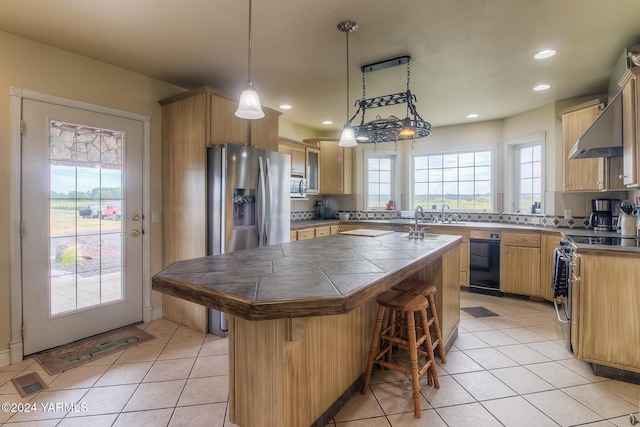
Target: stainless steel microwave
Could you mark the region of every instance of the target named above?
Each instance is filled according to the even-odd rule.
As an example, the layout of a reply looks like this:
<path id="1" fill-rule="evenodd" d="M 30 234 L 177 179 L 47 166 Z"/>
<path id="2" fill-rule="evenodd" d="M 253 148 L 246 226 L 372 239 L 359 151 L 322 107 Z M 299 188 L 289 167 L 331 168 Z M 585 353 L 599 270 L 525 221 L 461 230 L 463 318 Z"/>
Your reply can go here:
<path id="1" fill-rule="evenodd" d="M 306 196 L 307 188 L 306 179 L 301 177 L 293 177 L 292 175 L 290 186 L 290 198 L 305 198 Z"/>

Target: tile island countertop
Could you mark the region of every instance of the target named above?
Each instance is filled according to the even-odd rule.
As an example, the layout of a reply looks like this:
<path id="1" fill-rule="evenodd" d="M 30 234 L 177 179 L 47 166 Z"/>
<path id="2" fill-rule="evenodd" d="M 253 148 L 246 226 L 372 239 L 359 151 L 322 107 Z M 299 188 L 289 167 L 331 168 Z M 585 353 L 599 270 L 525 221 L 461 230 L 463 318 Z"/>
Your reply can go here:
<path id="1" fill-rule="evenodd" d="M 445 348 L 449 348 L 457 336 L 460 317 L 460 236 L 435 235 L 422 239 L 410 239 L 406 233 L 392 232 L 378 237 L 354 236 L 340 234 L 176 262 L 152 278 L 154 290 L 225 312 L 229 320 L 229 421 L 241 427 L 277 426 L 282 427 L 325 426 L 352 395 L 360 391 L 377 312 L 376 295 L 408 277 L 437 285 L 436 302 Z"/>
<path id="2" fill-rule="evenodd" d="M 423 239 L 409 239 L 406 233 L 393 233 L 376 237 L 337 235 L 258 248 L 176 262 L 152 278 L 154 290 L 174 296 L 250 320 L 257 320 L 339 314 L 345 314 L 420 269 L 419 262 L 437 258 L 462 241 L 458 236 L 436 235 Z"/>

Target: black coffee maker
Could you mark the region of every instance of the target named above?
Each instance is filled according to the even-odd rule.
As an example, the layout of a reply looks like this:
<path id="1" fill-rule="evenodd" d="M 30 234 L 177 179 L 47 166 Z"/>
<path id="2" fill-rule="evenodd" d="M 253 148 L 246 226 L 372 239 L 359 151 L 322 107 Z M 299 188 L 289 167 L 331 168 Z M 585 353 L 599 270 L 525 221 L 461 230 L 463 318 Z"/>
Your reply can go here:
<path id="1" fill-rule="evenodd" d="M 592 199 L 592 212 L 589 218 L 589 228 L 590 228 L 596 231 L 609 231 L 612 227 L 612 199 Z"/>

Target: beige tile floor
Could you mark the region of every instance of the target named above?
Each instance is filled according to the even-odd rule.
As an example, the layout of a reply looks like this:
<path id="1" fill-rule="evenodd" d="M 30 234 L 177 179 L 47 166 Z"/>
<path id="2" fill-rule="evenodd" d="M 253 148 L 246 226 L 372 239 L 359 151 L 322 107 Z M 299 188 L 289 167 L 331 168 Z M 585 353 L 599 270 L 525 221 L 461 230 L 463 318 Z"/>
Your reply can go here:
<path id="1" fill-rule="evenodd" d="M 447 363 L 438 366 L 440 389 L 436 390 L 424 382 L 421 387 L 422 418 L 416 419 L 413 415 L 410 381 L 407 376 L 395 372 L 376 371 L 367 395 L 356 394 L 329 424 L 336 427 L 475 426 L 629 426 L 628 415 L 639 410 L 640 386 L 611 380 L 593 375 L 588 365 L 575 359 L 563 346 L 562 333 L 551 305 L 518 299 L 490 297 L 462 292 L 461 307 L 482 306 L 501 316 L 476 319 L 462 311 L 459 336 L 447 356 Z M 164 319 L 140 326 L 156 336 L 154 340 L 51 377 L 32 359 L 0 369 L 0 403 L 26 403 L 37 408 L 36 412 L 15 413 L 0 411 L 0 425 L 38 427 L 101 426 L 234 426 L 228 419 L 228 340 L 211 335 L 199 334 Z M 36 370 L 49 384 L 50 389 L 22 399 L 9 380 L 13 377 Z M 43 405 L 52 403 L 76 404 L 72 407 L 45 411 Z"/>

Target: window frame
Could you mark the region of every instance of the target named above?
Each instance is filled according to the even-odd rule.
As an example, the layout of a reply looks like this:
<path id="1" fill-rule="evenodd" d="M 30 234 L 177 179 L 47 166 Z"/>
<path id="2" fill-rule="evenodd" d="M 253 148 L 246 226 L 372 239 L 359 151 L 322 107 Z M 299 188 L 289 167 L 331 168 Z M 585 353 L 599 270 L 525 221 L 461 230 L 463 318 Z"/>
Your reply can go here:
<path id="1" fill-rule="evenodd" d="M 391 191 L 390 200 L 394 200 L 394 210 L 400 210 L 400 202 L 397 196 L 400 194 L 399 187 L 400 182 L 398 174 L 398 152 L 393 151 L 364 150 L 364 161 L 363 165 L 364 173 L 364 207 L 365 211 L 373 211 L 386 210 L 383 208 L 369 208 L 369 159 L 374 158 L 389 158 L 391 161 Z"/>
<path id="2" fill-rule="evenodd" d="M 415 173 L 415 157 L 424 156 L 431 156 L 444 155 L 472 153 L 484 151 L 489 151 L 491 154 L 491 186 L 490 209 L 472 209 L 474 210 L 453 208 L 452 209 L 457 212 L 473 213 L 486 212 L 497 212 L 498 188 L 498 143 L 490 145 L 474 146 L 461 147 L 457 149 L 445 150 L 424 150 L 408 153 L 406 159 L 408 167 L 406 176 L 408 185 L 408 193 L 407 198 L 412 209 L 415 209 L 416 204 L 415 199 L 415 183 L 414 179 Z"/>
<path id="3" fill-rule="evenodd" d="M 520 164 L 518 160 L 518 156 L 520 149 L 540 145 L 541 149 L 541 211 L 538 215 L 545 215 L 545 156 L 546 132 L 542 131 L 534 134 L 512 139 L 507 141 L 507 173 L 505 174 L 507 181 L 505 187 L 507 190 L 507 198 L 504 211 L 513 214 L 533 214 L 529 211 L 527 212 L 519 210 L 519 202 L 520 192 L 519 188 L 520 176 Z"/>

